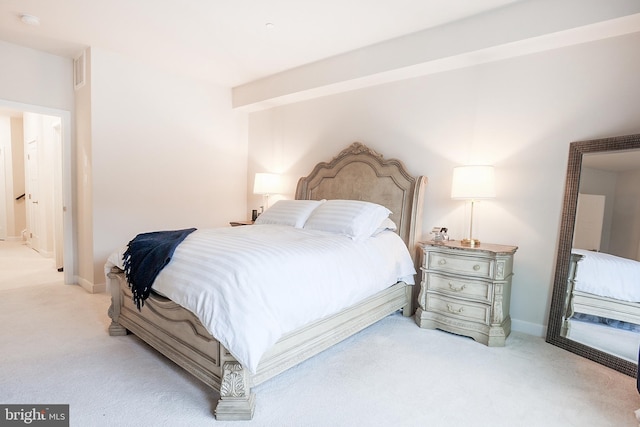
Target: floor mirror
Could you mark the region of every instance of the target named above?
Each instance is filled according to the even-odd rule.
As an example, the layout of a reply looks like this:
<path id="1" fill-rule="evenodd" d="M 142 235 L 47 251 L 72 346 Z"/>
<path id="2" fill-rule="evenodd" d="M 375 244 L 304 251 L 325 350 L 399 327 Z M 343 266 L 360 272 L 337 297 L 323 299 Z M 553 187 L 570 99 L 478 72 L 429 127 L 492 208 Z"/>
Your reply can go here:
<path id="1" fill-rule="evenodd" d="M 636 378 L 640 337 L 640 134 L 574 142 L 570 145 L 556 266 L 546 341 L 555 345 Z"/>

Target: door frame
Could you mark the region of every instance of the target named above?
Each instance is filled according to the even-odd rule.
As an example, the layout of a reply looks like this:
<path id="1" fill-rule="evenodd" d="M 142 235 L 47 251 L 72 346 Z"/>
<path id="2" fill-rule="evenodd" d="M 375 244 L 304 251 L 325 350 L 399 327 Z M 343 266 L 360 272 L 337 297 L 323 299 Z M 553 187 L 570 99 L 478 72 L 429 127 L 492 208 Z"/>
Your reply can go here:
<path id="1" fill-rule="evenodd" d="M 63 224 L 54 224 L 54 228 L 62 229 L 62 244 L 64 280 L 65 284 L 72 284 L 76 282 L 74 273 L 75 269 L 75 241 L 74 226 L 75 222 L 74 213 L 73 194 L 75 170 L 72 163 L 73 155 L 71 140 L 72 131 L 71 122 L 71 111 L 57 109 L 41 106 L 21 103 L 0 99 L 0 106 L 19 111 L 61 117 L 61 131 L 62 152 L 60 158 L 62 164 L 55 167 L 61 166 L 62 208 L 64 213 L 55 217 Z M 60 242 L 55 242 L 57 248 Z M 54 199 L 54 207 L 57 204 Z"/>
<path id="2" fill-rule="evenodd" d="M 5 161 L 6 157 L 6 147 L 0 146 L 0 188 L 4 188 L 0 193 L 0 240 L 7 239 L 7 225 L 8 219 L 6 214 L 7 210 L 6 201 L 7 197 L 5 192 L 7 179 L 6 176 L 6 165 Z"/>

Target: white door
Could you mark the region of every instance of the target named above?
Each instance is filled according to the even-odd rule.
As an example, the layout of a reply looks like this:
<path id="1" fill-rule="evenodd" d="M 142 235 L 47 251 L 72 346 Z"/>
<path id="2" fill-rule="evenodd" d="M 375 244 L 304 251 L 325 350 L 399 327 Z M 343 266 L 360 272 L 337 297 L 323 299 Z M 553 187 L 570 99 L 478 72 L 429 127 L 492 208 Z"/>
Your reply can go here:
<path id="1" fill-rule="evenodd" d="M 40 243 L 39 239 L 40 229 L 39 191 L 38 160 L 38 147 L 37 138 L 27 142 L 25 155 L 26 165 L 25 169 L 26 177 L 25 181 L 26 185 L 27 242 L 30 247 L 38 251 L 40 250 Z"/>
<path id="2" fill-rule="evenodd" d="M 574 248 L 599 251 L 601 242 L 605 204 L 605 195 L 578 194 L 578 198 L 573 245 Z"/>

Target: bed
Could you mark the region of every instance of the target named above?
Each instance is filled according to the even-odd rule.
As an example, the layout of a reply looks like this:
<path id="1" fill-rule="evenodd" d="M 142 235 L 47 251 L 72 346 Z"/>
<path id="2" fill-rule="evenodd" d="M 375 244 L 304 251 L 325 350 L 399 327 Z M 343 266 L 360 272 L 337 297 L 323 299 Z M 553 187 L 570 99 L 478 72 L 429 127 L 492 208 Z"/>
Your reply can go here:
<path id="1" fill-rule="evenodd" d="M 336 311 L 308 322 L 285 333 L 266 349 L 257 362 L 255 358 L 234 357 L 238 352 L 229 350 L 223 344 L 226 340 L 216 340 L 204 325 L 211 325 L 212 319 L 203 319 L 166 296 L 152 291 L 139 311 L 133 300 L 131 290 L 122 269 L 109 261 L 105 267 L 112 301 L 108 314 L 112 320 L 109 330 L 109 335 L 118 336 L 133 333 L 197 378 L 219 392 L 220 398 L 214 413 L 218 420 L 245 420 L 253 418 L 256 397 L 251 388 L 311 357 L 400 309 L 406 317 L 412 315 L 416 297 L 415 288 L 407 280 L 390 283 L 383 288 Z M 395 226 L 395 232 L 409 252 L 413 270 L 417 261 L 416 238 L 420 236 L 420 223 L 426 177 L 410 175 L 399 160 L 386 158 L 360 143 L 354 143 L 328 162 L 319 162 L 308 176 L 299 179 L 295 196 L 295 200 L 351 200 L 371 202 L 386 207 L 392 212 L 389 217 Z M 234 227 L 234 233 L 246 236 L 260 226 Z M 160 273 L 170 278 L 168 271 L 171 264 Z M 304 303 L 299 301 L 289 305 L 294 308 Z M 179 248 L 176 253 L 189 241 L 193 240 L 190 236 Z M 349 290 L 350 282 L 339 285 Z"/>
<path id="2" fill-rule="evenodd" d="M 583 342 L 588 340 L 594 346 L 610 352 L 614 352 L 622 357 L 636 361 L 638 345 L 640 341 L 640 290 L 638 279 L 640 275 L 640 262 L 604 253 L 573 248 L 570 261 L 565 314 L 562 333 L 566 337 Z M 623 346 L 624 342 L 628 342 L 629 346 Z M 605 341 L 612 341 L 608 345 Z"/>

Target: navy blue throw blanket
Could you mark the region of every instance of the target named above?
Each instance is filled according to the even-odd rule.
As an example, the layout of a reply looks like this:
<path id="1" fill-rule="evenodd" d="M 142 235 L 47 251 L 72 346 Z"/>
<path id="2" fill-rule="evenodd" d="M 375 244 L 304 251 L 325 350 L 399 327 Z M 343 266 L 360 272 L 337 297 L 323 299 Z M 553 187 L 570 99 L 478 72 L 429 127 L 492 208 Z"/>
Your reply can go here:
<path id="1" fill-rule="evenodd" d="M 169 262 L 177 246 L 191 233 L 197 229 L 192 228 L 182 230 L 162 231 L 138 234 L 135 238 L 128 243 L 128 247 L 123 256 L 124 260 L 124 269 L 126 277 L 133 294 L 133 299 L 139 311 L 151 292 L 151 287 L 155 279 L 160 272 Z"/>

